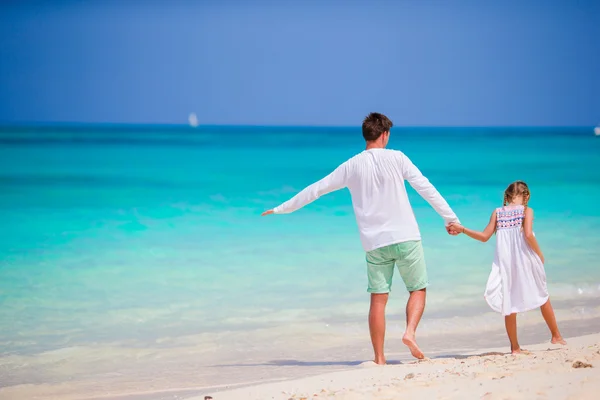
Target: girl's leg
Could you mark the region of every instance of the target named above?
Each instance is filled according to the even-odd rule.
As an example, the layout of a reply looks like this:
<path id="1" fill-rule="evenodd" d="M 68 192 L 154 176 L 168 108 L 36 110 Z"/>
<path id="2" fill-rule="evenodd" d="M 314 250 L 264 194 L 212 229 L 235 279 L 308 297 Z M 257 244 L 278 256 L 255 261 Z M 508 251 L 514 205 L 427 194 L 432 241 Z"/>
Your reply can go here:
<path id="1" fill-rule="evenodd" d="M 562 337 L 559 331 L 556 320 L 554 312 L 550 300 L 548 300 L 545 304 L 540 307 L 541 312 L 544 319 L 547 325 L 551 332 L 552 337 L 551 339 L 551 343 L 556 344 L 561 344 L 566 345 L 566 341 Z"/>
<path id="2" fill-rule="evenodd" d="M 521 352 L 520 345 L 519 347 L 517 336 L 517 314 L 513 313 L 505 317 L 505 325 L 508 336 L 511 346 L 511 350 L 512 354 L 516 354 Z"/>

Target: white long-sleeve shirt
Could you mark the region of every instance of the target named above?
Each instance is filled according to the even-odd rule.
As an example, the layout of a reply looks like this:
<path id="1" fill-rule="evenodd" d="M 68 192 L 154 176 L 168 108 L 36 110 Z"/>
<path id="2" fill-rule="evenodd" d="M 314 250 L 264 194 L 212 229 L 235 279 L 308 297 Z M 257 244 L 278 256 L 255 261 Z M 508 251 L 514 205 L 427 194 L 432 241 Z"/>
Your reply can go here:
<path id="1" fill-rule="evenodd" d="M 293 212 L 330 192 L 347 187 L 351 194 L 353 206 L 362 244 L 365 252 L 392 244 L 421 239 L 419 228 L 406 191 L 405 180 L 428 202 L 443 219 L 446 225 L 459 220 L 448 204 L 435 188 L 406 155 L 399 151 L 378 148 L 363 151 L 342 164 L 326 177 L 305 188 L 295 196 L 274 209 L 274 214 L 284 214 Z"/>

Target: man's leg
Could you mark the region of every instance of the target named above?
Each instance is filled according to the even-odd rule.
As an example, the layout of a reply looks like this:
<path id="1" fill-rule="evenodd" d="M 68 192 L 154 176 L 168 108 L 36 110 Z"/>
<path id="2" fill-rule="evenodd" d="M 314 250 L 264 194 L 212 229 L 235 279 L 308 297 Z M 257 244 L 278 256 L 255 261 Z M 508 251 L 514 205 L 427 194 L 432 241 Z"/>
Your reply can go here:
<path id="1" fill-rule="evenodd" d="M 374 352 L 374 362 L 382 365 L 386 363 L 386 360 L 384 354 L 384 344 L 386 324 L 385 319 L 385 310 L 389 294 L 387 293 L 378 294 L 372 293 L 371 298 L 369 316 L 369 329 Z"/>
<path id="2" fill-rule="evenodd" d="M 382 248 L 373 250 L 366 254 L 368 282 L 368 292 L 371 293 L 371 298 L 369 316 L 369 327 L 371 339 L 374 351 L 374 362 L 378 364 L 385 364 L 386 362 L 384 351 L 385 327 L 385 310 L 391 286 L 395 261 L 389 257 L 390 252 L 386 246 Z"/>
<path id="3" fill-rule="evenodd" d="M 403 242 L 396 245 L 397 257 L 397 265 L 401 276 L 410 294 L 406 308 L 406 330 L 402 340 L 404 344 L 408 347 L 412 355 L 418 359 L 423 359 L 424 355 L 416 343 L 416 330 L 423 314 L 426 302 L 426 288 L 428 285 L 428 279 L 422 246 L 420 241 Z"/>
<path id="4" fill-rule="evenodd" d="M 402 340 L 405 345 L 409 348 L 413 356 L 418 359 L 423 359 L 424 355 L 416 343 L 416 330 L 424 311 L 426 300 L 426 290 L 424 287 L 423 289 L 410 292 L 410 296 L 406 308 L 406 330 Z"/>

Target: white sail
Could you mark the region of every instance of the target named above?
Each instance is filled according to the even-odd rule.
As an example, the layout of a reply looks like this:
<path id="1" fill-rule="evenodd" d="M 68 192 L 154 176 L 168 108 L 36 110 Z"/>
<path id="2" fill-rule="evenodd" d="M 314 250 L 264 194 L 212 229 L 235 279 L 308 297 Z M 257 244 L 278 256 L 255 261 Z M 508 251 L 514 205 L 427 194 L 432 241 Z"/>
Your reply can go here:
<path id="1" fill-rule="evenodd" d="M 188 119 L 190 126 L 195 127 L 197 127 L 199 123 L 198 124 L 198 119 L 196 113 L 192 113 L 194 112 L 190 113 Z"/>

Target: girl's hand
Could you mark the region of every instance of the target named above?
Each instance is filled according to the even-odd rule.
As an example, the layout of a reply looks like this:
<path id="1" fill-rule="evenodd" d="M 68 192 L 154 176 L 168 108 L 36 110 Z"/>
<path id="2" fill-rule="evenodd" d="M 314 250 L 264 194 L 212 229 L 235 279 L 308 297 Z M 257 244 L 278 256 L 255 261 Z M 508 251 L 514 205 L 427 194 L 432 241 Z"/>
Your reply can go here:
<path id="1" fill-rule="evenodd" d="M 464 232 L 464 228 L 461 224 L 457 223 L 452 223 L 446 227 L 449 234 L 453 235 L 457 235 Z"/>
<path id="2" fill-rule="evenodd" d="M 447 227 L 448 233 L 455 235 L 462 233 L 471 238 L 483 242 L 487 242 L 491 237 L 495 233 L 497 220 L 496 211 L 495 209 L 491 214 L 489 222 L 483 232 L 475 231 L 471 229 L 467 229 L 459 223 L 457 222 L 451 224 Z"/>

